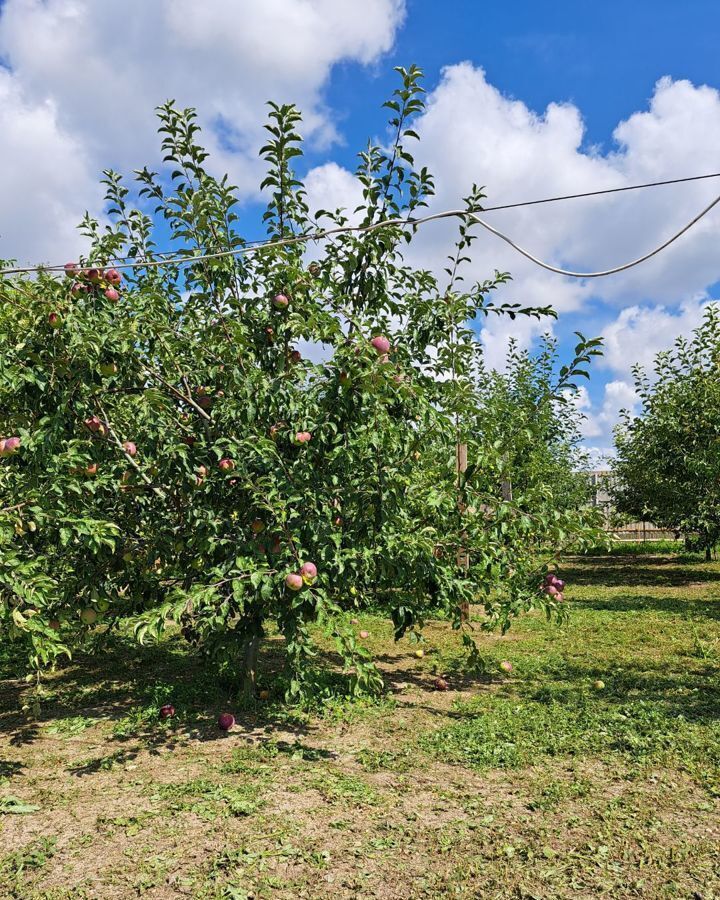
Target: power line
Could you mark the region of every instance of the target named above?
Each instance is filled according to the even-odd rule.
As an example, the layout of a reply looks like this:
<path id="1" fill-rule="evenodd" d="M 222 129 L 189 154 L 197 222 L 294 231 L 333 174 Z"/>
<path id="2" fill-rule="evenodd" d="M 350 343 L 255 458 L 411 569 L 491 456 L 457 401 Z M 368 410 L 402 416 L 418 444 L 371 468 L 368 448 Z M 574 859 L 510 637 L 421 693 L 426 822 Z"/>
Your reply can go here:
<path id="1" fill-rule="evenodd" d="M 530 261 L 549 271 L 569 277 L 582 278 L 593 278 L 602 277 L 632 268 L 656 255 L 675 241 L 691 228 L 720 202 L 720 195 L 688 223 L 655 249 L 634 260 L 609 269 L 593 272 L 577 272 L 556 267 L 539 259 L 503 233 L 476 215 L 464 210 L 450 210 L 417 218 L 403 218 L 389 219 L 363 226 L 341 226 L 323 231 L 312 232 L 281 239 L 261 241 L 235 249 L 197 255 L 180 255 L 164 259 L 137 261 L 114 265 L 118 269 L 157 268 L 172 265 L 181 265 L 245 254 L 260 250 L 320 240 L 334 235 L 353 232 L 368 233 L 382 227 L 409 225 L 416 227 L 422 224 L 447 218 L 463 218 L 473 221 L 504 241 Z M 605 189 L 487 208 L 481 211 L 487 212 L 612 193 L 718 177 L 720 173 L 709 174 L 616 188 Z M 41 271 L 64 271 L 64 265 L 49 265 L 8 268 L 0 270 L 0 276 Z"/>
<path id="2" fill-rule="evenodd" d="M 708 174 L 671 179 L 626 186 L 610 188 L 565 195 L 560 195 L 536 200 L 524 201 L 488 207 L 482 207 L 483 212 L 499 211 L 588 197 L 631 191 L 648 188 L 696 181 L 720 177 L 720 173 L 712 173 Z M 263 239 L 244 242 L 244 246 L 249 247 L 268 243 Z M 156 256 L 173 256 L 175 251 L 156 251 Z M 136 257 L 110 257 L 112 261 L 136 260 Z"/>

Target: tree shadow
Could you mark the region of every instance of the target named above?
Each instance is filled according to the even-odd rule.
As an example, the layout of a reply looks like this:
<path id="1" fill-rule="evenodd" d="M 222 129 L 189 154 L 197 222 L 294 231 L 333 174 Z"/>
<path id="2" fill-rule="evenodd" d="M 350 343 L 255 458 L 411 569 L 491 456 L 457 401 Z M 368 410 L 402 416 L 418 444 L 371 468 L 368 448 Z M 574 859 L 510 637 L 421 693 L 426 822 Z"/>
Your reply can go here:
<path id="1" fill-rule="evenodd" d="M 680 587 L 692 584 L 720 582 L 720 572 L 711 567 L 714 563 L 706 564 L 696 561 L 691 564 L 681 564 L 677 558 L 667 557 L 622 557 L 609 556 L 603 557 L 579 558 L 575 557 L 567 561 L 562 567 L 563 576 L 570 587 L 577 586 L 629 587 L 633 586 L 652 587 Z"/>
<path id="2" fill-rule="evenodd" d="M 657 597 L 649 594 L 645 595 L 637 595 L 630 594 L 603 598 L 580 599 L 573 602 L 579 608 L 618 613 L 658 612 L 674 615 L 686 619 L 706 618 L 720 620 L 720 603 L 717 599 L 699 600 L 693 600 Z"/>
<path id="3" fill-rule="evenodd" d="M 73 733 L 63 731 L 63 727 L 77 722 L 78 733 L 98 721 L 112 725 L 107 741 L 117 744 L 140 743 L 146 752 L 155 753 L 170 750 L 190 740 L 202 742 L 225 739 L 228 735 L 217 727 L 217 718 L 221 712 L 231 712 L 237 721 L 232 736 L 239 731 L 254 732 L 262 728 L 276 728 L 299 738 L 309 732 L 309 726 L 288 720 L 288 716 L 273 713 L 270 707 L 243 708 L 237 697 L 237 687 L 225 679 L 178 636 L 151 647 L 140 647 L 129 639 L 116 635 L 105 646 L 101 655 L 77 654 L 72 663 L 59 669 L 46 685 L 47 699 L 42 702 L 40 719 L 29 722 L 18 712 L 24 696 L 33 689 L 17 681 L 4 684 L 0 697 L 0 732 L 8 734 L 11 745 L 19 746 L 32 743 L 45 736 L 48 725 L 56 729 L 59 736 Z M 260 678 L 269 681 L 276 678 L 284 661 L 272 641 L 268 641 L 259 664 Z M 84 775 L 102 769 L 105 757 L 78 767 L 75 774 Z M 159 708 L 169 701 L 177 708 L 175 718 L 160 720 Z M 121 751 L 129 756 L 138 753 L 134 748 Z"/>

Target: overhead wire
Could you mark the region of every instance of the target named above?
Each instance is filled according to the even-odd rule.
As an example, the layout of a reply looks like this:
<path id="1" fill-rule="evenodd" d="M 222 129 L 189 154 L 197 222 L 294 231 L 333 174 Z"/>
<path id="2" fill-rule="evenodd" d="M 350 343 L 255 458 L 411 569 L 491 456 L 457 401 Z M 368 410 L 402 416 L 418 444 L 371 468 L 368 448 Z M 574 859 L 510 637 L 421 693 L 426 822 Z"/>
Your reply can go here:
<path id="1" fill-rule="evenodd" d="M 538 258 L 501 231 L 467 209 L 449 210 L 425 216 L 388 219 L 365 225 L 350 225 L 278 239 L 252 242 L 241 247 L 204 254 L 179 255 L 162 259 L 148 259 L 116 263 L 114 269 L 156 268 L 174 265 L 183 265 L 215 259 L 237 256 L 272 248 L 322 240 L 331 236 L 346 233 L 368 233 L 379 228 L 408 225 L 416 227 L 429 222 L 450 218 L 462 218 L 474 222 L 507 243 L 525 258 L 548 271 L 565 276 L 583 279 L 605 277 L 637 266 L 661 252 L 688 231 L 720 202 L 720 195 L 700 211 L 694 218 L 657 247 L 637 258 L 617 266 L 599 271 L 579 272 L 554 266 Z M 720 177 L 720 173 L 709 174 L 585 192 L 483 208 L 481 212 L 488 212 L 620 192 Z M 0 276 L 45 271 L 64 271 L 65 264 L 52 265 L 40 265 L 0 269 Z"/>

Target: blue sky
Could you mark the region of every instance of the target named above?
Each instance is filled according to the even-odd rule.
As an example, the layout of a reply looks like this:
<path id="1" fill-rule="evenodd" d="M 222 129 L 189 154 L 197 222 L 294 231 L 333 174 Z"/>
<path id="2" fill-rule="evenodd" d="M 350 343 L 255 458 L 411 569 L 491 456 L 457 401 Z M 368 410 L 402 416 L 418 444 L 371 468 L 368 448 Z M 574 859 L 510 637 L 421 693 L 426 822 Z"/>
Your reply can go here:
<path id="1" fill-rule="evenodd" d="M 306 172 L 316 205 L 351 204 L 357 191 L 351 176 L 356 153 L 369 138 L 385 139 L 383 103 L 396 84 L 392 66 L 416 63 L 425 70 L 430 110 L 420 123 L 421 159 L 435 172 L 438 184 L 437 208 L 455 206 L 474 180 L 485 185 L 492 203 L 720 170 L 715 148 L 720 144 L 720 85 L 715 38 L 720 27 L 720 6 L 707 0 L 585 3 L 502 3 L 467 0 L 263 0 L 126 0 L 0 0 L 0 193 L 0 257 L 58 261 L 76 255 L 76 224 L 85 208 L 103 214 L 97 174 L 108 164 L 123 171 L 158 162 L 152 107 L 169 96 L 199 109 L 216 168 L 230 172 L 244 200 L 243 220 L 250 235 L 257 235 L 258 146 L 265 99 L 297 102 L 305 112 Z M 607 449 L 619 407 L 633 404 L 630 364 L 643 361 L 699 322 L 704 304 L 718 295 L 720 215 L 712 215 L 663 256 L 628 275 L 582 284 L 539 272 L 489 236 L 477 242 L 472 274 L 482 278 L 496 268 L 511 270 L 515 279 L 505 297 L 529 303 L 554 303 L 562 313 L 553 330 L 567 351 L 573 330 L 606 336 L 609 351 L 579 403 L 587 414 L 587 445 Z M 582 201 L 493 216 L 493 221 L 534 252 L 556 264 L 589 269 L 614 265 L 649 249 L 693 217 L 720 187 L 707 182 L 586 203 Z M 483 335 L 490 361 L 499 364 L 508 333 L 531 344 L 539 329 L 495 323 Z M 420 241 L 420 259 L 440 264 L 453 233 L 447 228 L 430 225 Z M 239 140 L 231 153 L 214 125 L 222 117 Z"/>

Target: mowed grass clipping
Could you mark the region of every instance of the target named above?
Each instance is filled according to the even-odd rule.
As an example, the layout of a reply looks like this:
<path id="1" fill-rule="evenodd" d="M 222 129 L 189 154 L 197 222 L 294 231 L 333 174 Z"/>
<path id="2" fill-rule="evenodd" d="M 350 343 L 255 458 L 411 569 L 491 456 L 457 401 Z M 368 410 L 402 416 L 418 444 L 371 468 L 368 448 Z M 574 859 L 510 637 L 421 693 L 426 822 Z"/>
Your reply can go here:
<path id="1" fill-rule="evenodd" d="M 139 648 L 119 636 L 99 657 L 79 659 L 47 679 L 40 719 L 26 721 L 18 711 L 29 689 L 17 675 L 19 663 L 5 647 L 0 656 L 0 897 L 45 900 L 84 898 L 413 898 L 720 898 L 720 565 L 689 557 L 615 556 L 568 560 L 563 568 L 571 619 L 561 627 L 529 615 L 503 637 L 476 630 L 479 655 L 471 667 L 447 621 L 429 622 L 420 645 L 393 642 L 391 623 L 366 613 L 358 616 L 389 687 L 384 697 L 360 701 L 324 694 L 305 708 L 285 706 L 276 639 L 267 641 L 259 676 L 271 699 L 244 709 L 235 702 L 230 683 L 218 678 L 174 635 L 155 647 Z M 217 731 L 216 716 L 227 709 L 239 722 L 229 735 Z M 177 716 L 163 722 L 157 710 L 172 701 Z M 331 644 L 318 635 L 320 652 L 333 660 Z M 449 691 L 434 690 L 436 676 L 445 677 Z M 509 675 L 499 668 L 503 659 L 513 664 Z M 339 671 L 331 686 L 343 686 Z"/>

